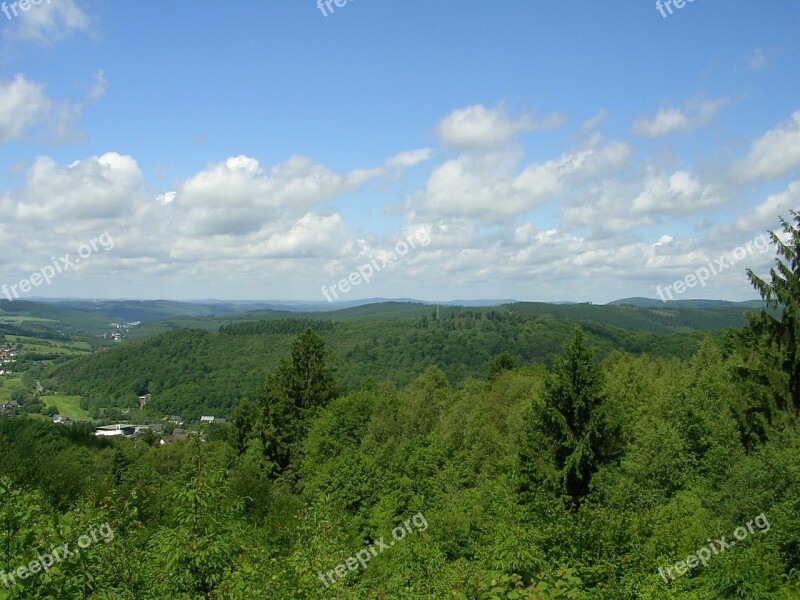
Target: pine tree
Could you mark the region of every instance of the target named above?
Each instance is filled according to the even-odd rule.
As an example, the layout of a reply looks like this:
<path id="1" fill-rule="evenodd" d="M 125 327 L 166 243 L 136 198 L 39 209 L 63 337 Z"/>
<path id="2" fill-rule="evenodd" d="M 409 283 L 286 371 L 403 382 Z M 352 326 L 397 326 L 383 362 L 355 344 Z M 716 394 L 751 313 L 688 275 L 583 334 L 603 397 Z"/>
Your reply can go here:
<path id="1" fill-rule="evenodd" d="M 303 419 L 313 415 L 304 414 L 309 412 L 314 413 L 319 409 L 335 398 L 337 394 L 333 368 L 328 365 L 330 358 L 323 341 L 312 329 L 308 328 L 295 340 L 292 346 L 290 360 L 284 361 L 279 370 L 279 377 L 290 400 L 301 411 Z"/>
<path id="2" fill-rule="evenodd" d="M 333 368 L 329 366 L 330 356 L 322 339 L 308 327 L 293 343 L 290 358 L 284 359 L 276 375 L 270 374 L 260 389 L 255 409 L 243 404 L 237 409 L 234 419 L 236 447 L 240 454 L 246 452 L 248 439 L 256 439 L 267 465 L 267 476 L 275 477 L 285 471 L 299 450 L 299 445 L 305 436 L 308 422 L 316 415 L 318 411 L 336 397 L 337 393 Z"/>
<path id="3" fill-rule="evenodd" d="M 556 358 L 553 373 L 546 379 L 544 405 L 539 424 L 534 419 L 520 459 L 531 464 L 522 464 L 523 476 L 530 483 L 542 474 L 531 471 L 531 467 L 537 459 L 536 455 L 546 454 L 553 468 L 559 490 L 574 507 L 588 494 L 591 477 L 601 465 L 612 458 L 617 435 L 607 424 L 604 409 L 604 381 L 602 371 L 594 364 L 595 353 L 587 344 L 585 333 L 577 327 L 565 346 L 565 356 Z"/>
<path id="4" fill-rule="evenodd" d="M 800 211 L 790 211 L 796 223 L 796 227 L 784 219 L 780 218 L 783 231 L 788 237 L 788 242 L 784 243 L 778 235 L 772 231 L 768 232 L 779 256 L 775 260 L 775 266 L 770 271 L 770 284 L 760 278 L 751 270 L 747 270 L 748 279 L 771 310 L 780 311 L 780 318 L 773 317 L 767 310 L 762 310 L 760 315 L 749 314 L 752 329 L 761 334 L 775 346 L 780 356 L 781 367 L 788 377 L 788 390 L 794 412 L 800 411 L 800 350 L 797 345 L 800 341 Z"/>

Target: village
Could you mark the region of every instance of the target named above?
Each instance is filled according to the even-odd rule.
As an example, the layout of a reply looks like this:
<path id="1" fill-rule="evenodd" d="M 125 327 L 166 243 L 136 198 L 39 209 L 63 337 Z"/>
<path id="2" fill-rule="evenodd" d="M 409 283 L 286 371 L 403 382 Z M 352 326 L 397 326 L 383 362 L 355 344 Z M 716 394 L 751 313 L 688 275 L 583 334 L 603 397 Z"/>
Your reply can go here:
<path id="1" fill-rule="evenodd" d="M 95 426 L 94 435 L 100 437 L 119 437 L 129 439 L 151 436 L 151 440 L 160 445 L 186 440 L 193 435 L 198 435 L 201 440 L 206 440 L 202 429 L 185 428 L 186 425 L 215 426 L 223 426 L 228 422 L 225 418 L 208 415 L 200 417 L 199 421 L 193 421 L 187 424 L 181 416 L 177 415 L 163 416 L 160 423 L 136 424 L 122 422 Z M 18 347 L 11 343 L 5 343 L 0 349 L 0 376 L 11 376 L 13 372 L 10 366 L 17 361 Z M 17 400 L 7 400 L 0 403 L 0 417 L 13 418 L 25 412 L 23 407 Z M 79 422 L 55 412 L 48 416 L 54 425 L 71 426 Z M 49 390 L 45 390 L 40 382 L 36 379 L 34 396 L 54 394 Z M 150 399 L 150 394 L 138 396 L 139 410 L 144 409 Z M 127 409 L 122 413 L 127 415 Z"/>
<path id="2" fill-rule="evenodd" d="M 6 342 L 0 348 L 0 377 L 8 377 L 13 374 L 12 365 L 17 362 L 18 349 L 15 344 Z"/>

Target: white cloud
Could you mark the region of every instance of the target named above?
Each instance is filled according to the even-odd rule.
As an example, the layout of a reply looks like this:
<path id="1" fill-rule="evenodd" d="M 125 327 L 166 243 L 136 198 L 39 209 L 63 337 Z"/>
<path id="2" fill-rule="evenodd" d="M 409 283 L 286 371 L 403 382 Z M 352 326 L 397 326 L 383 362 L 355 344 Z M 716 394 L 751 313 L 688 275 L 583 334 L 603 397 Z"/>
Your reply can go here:
<path id="1" fill-rule="evenodd" d="M 93 84 L 88 93 L 88 98 L 91 100 L 96 100 L 104 95 L 107 87 L 107 81 L 103 70 L 100 70 L 95 73 L 95 79 Z"/>
<path id="2" fill-rule="evenodd" d="M 631 210 L 636 213 L 650 213 L 671 214 L 677 216 L 688 214 L 717 206 L 727 199 L 711 184 L 702 184 L 691 172 L 684 170 L 678 170 L 667 177 L 652 175 L 647 179 L 641 192 L 633 201 Z"/>
<path id="3" fill-rule="evenodd" d="M 593 116 L 582 123 L 581 128 L 581 133 L 587 133 L 600 125 L 604 122 L 607 117 L 608 113 L 606 109 L 602 109 Z"/>
<path id="4" fill-rule="evenodd" d="M 352 171 L 348 176 L 349 182 L 354 186 L 359 186 L 371 179 L 383 177 L 394 174 L 398 174 L 402 169 L 415 166 L 430 159 L 434 155 L 434 150 L 430 148 L 423 148 L 414 150 L 402 152 L 386 160 L 383 166 L 372 168 L 363 168 Z"/>
<path id="5" fill-rule="evenodd" d="M 743 231 L 751 231 L 755 229 L 765 230 L 769 229 L 774 230 L 778 225 L 778 214 L 789 219 L 789 210 L 796 210 L 800 205 L 800 181 L 793 181 L 783 192 L 769 195 L 763 202 L 750 211 L 747 215 L 740 218 L 736 221 L 736 227 Z"/>
<path id="6" fill-rule="evenodd" d="M 168 191 L 170 192 L 163 193 L 157 196 L 157 200 L 160 204 L 164 205 L 172 203 L 177 195 L 177 192 L 173 191 Z"/>
<path id="7" fill-rule="evenodd" d="M 729 101 L 724 98 L 715 100 L 703 99 L 698 99 L 688 102 L 683 108 L 668 108 L 660 110 L 654 118 L 640 118 L 633 125 L 632 130 L 634 134 L 649 137 L 658 137 L 674 133 L 687 133 L 698 129 L 708 124 Z"/>
<path id="8" fill-rule="evenodd" d="M 556 199 L 593 178 L 615 172 L 627 164 L 630 156 L 629 145 L 619 142 L 613 142 L 598 148 L 591 147 L 564 153 L 557 159 L 528 165 L 519 172 L 520 153 L 515 151 L 498 152 L 475 155 L 469 153 L 448 161 L 434 169 L 427 183 L 419 208 L 421 214 L 438 218 L 460 215 L 478 217 L 492 221 L 520 215 Z"/>
<path id="9" fill-rule="evenodd" d="M 49 157 L 38 157 L 28 171 L 23 189 L 2 196 L 1 207 L 16 220 L 31 224 L 42 223 L 68 223 L 72 221 L 123 217 L 135 199 L 142 197 L 144 190 L 144 179 L 136 162 L 132 157 L 110 152 L 98 157 L 77 161 L 66 167 L 59 166 Z"/>
<path id="10" fill-rule="evenodd" d="M 434 150 L 430 148 L 424 148 L 420 149 L 402 152 L 391 158 L 386 161 L 386 166 L 391 168 L 396 167 L 411 167 L 428 160 L 434 155 Z"/>
<path id="11" fill-rule="evenodd" d="M 769 131 L 753 143 L 751 150 L 747 157 L 736 164 L 734 170 L 734 177 L 742 179 L 775 180 L 784 176 L 800 165 L 800 111 L 795 111 L 789 121 L 778 126 Z"/>
<path id="12" fill-rule="evenodd" d="M 562 223 L 568 227 L 590 227 L 598 237 L 620 234 L 641 227 L 649 227 L 668 218 L 678 218 L 714 208 L 725 202 L 729 198 L 717 186 L 701 182 L 696 175 L 686 170 L 680 170 L 667 174 L 648 169 L 624 179 L 606 179 L 590 187 L 586 192 L 575 197 L 570 205 L 562 208 Z"/>
<path id="13" fill-rule="evenodd" d="M 489 150 L 512 141 L 518 133 L 525 131 L 533 131 L 556 128 L 562 125 L 566 120 L 563 115 L 553 114 L 538 121 L 526 115 L 515 118 L 510 118 L 502 107 L 488 109 L 481 105 L 475 105 L 462 109 L 456 110 L 442 120 L 437 127 L 438 136 L 443 144 L 460 150 Z"/>
<path id="14" fill-rule="evenodd" d="M 245 156 L 237 156 L 212 166 L 188 179 L 179 189 L 173 204 L 185 212 L 186 220 L 180 225 L 185 231 L 198 235 L 237 235 L 256 231 L 268 222 L 290 214 L 302 213 L 315 204 L 354 190 L 357 186 L 346 177 L 333 172 L 306 157 L 294 156 L 285 163 L 275 167 L 268 173 L 264 172 L 256 159 Z"/>
<path id="15" fill-rule="evenodd" d="M 58 41 L 73 33 L 88 31 L 90 24 L 90 18 L 78 5 L 76 0 L 47 0 L 35 6 L 30 4 L 28 10 L 21 10 L 16 2 L 16 16 L 12 14 L 11 23 L 3 33 L 9 39 L 37 43 L 45 45 Z M 9 10 L 13 12 L 9 2 Z"/>
<path id="16" fill-rule="evenodd" d="M 29 81 L 20 73 L 11 81 L 0 81 L 0 144 L 23 139 L 29 129 L 47 119 L 53 107 L 53 102 L 44 94 L 45 84 Z"/>
<path id="17" fill-rule="evenodd" d="M 85 136 L 76 126 L 84 107 L 83 103 L 60 99 L 55 101 L 45 93 L 46 84 L 28 80 L 23 74 L 17 74 L 13 80 L 0 81 L 0 143 L 25 140 L 35 133 L 38 138 L 52 142 L 65 143 L 83 140 Z M 105 85 L 101 70 L 95 77 L 95 82 L 89 95 L 93 100 L 100 91 L 99 85 Z"/>

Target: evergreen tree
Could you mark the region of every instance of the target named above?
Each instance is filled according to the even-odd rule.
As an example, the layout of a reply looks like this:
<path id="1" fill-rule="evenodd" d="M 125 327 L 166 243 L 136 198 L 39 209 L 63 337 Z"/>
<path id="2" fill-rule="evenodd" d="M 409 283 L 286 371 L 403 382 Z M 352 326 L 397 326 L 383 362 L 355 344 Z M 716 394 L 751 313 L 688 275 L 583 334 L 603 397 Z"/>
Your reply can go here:
<path id="1" fill-rule="evenodd" d="M 770 271 L 770 284 L 760 278 L 751 270 L 747 270 L 748 279 L 770 309 L 780 311 L 779 318 L 774 317 L 765 309 L 758 316 L 750 314 L 751 327 L 772 343 L 779 354 L 781 367 L 788 378 L 788 389 L 793 409 L 800 412 L 800 350 L 797 345 L 800 341 L 800 211 L 790 211 L 796 223 L 796 227 L 784 219 L 780 219 L 783 231 L 789 237 L 788 242 L 784 243 L 778 235 L 772 231 L 768 232 L 773 243 L 777 248 L 778 256 L 775 260 L 775 266 Z"/>
<path id="2" fill-rule="evenodd" d="M 300 428 L 300 412 L 287 395 L 282 381 L 274 375 L 269 375 L 259 394 L 258 416 L 256 429 L 261 448 L 264 456 L 268 462 L 268 475 L 278 475 L 288 467 L 292 452 L 292 446 L 297 440 Z"/>
<path id="3" fill-rule="evenodd" d="M 308 328 L 293 342 L 290 359 L 284 359 L 276 375 L 270 374 L 260 389 L 255 410 L 246 403 L 241 403 L 234 416 L 234 442 L 239 454 L 246 452 L 248 439 L 255 438 L 267 463 L 267 476 L 274 477 L 284 472 L 299 449 L 299 444 L 305 436 L 308 422 L 337 395 L 333 368 L 329 366 L 330 356 L 322 339 L 312 329 Z"/>
<path id="4" fill-rule="evenodd" d="M 547 455 L 554 469 L 559 489 L 574 506 L 588 494 L 591 478 L 599 466 L 611 458 L 616 435 L 607 424 L 603 405 L 605 400 L 603 375 L 599 367 L 594 364 L 595 352 L 588 347 L 583 330 L 578 327 L 565 345 L 565 356 L 556 358 L 553 371 L 545 383 L 544 405 L 539 423 L 531 420 L 531 426 L 539 430 L 528 432 L 527 443 L 522 453 L 523 475 L 529 480 L 539 477 L 526 462 L 535 462 L 535 454 L 543 452 Z"/>
<path id="5" fill-rule="evenodd" d="M 279 370 L 279 377 L 286 393 L 296 408 L 301 411 L 303 418 L 310 417 L 319 409 L 336 397 L 337 393 L 334 377 L 334 369 L 328 365 L 330 357 L 323 340 L 309 327 L 296 339 L 292 346 L 290 360 L 284 360 Z"/>

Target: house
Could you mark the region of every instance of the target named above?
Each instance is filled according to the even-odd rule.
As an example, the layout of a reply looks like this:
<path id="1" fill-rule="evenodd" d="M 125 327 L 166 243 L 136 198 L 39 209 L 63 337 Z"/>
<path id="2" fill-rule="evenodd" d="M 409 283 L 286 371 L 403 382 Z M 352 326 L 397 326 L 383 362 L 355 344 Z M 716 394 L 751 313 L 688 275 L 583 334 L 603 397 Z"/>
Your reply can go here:
<path id="1" fill-rule="evenodd" d="M 202 416 L 200 420 L 201 423 L 205 423 L 213 425 L 221 425 L 226 423 L 226 419 L 222 418 L 218 418 L 213 416 Z"/>
<path id="2" fill-rule="evenodd" d="M 184 422 L 179 415 L 171 415 L 168 419 L 169 422 L 176 425 L 183 425 Z"/>
<path id="3" fill-rule="evenodd" d="M 164 432 L 163 431 L 164 425 L 159 423 L 154 423 L 148 425 L 149 430 L 156 434 L 160 434 Z"/>
<path id="4" fill-rule="evenodd" d="M 174 434 L 165 437 L 160 440 L 160 445 L 164 445 L 179 441 L 186 441 L 188 438 L 188 434 L 184 433 Z"/>
<path id="5" fill-rule="evenodd" d="M 95 428 L 95 433 L 94 435 L 102 437 L 113 436 L 123 436 L 128 437 L 132 436 L 139 431 L 149 427 L 145 425 L 121 424 L 110 424 L 112 425 L 99 426 Z"/>
<path id="6" fill-rule="evenodd" d="M 13 401 L 7 401 L 3 403 L 2 407 L 8 409 L 15 409 L 19 408 L 19 403 L 16 401 L 11 400 Z"/>

